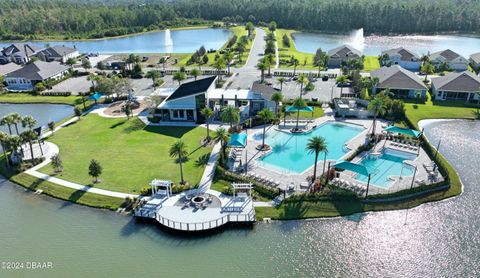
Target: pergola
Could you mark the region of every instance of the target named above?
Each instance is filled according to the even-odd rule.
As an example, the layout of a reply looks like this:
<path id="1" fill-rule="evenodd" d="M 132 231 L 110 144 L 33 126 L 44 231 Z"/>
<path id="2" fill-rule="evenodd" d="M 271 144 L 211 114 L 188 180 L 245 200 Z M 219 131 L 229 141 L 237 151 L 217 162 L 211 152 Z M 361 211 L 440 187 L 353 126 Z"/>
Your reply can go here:
<path id="1" fill-rule="evenodd" d="M 246 149 L 247 141 L 247 134 L 245 133 L 234 133 L 230 135 L 230 139 L 228 145 L 226 146 L 233 148 L 240 148 L 245 149 L 245 174 L 247 171 L 247 166 L 248 158 Z"/>
<path id="2" fill-rule="evenodd" d="M 158 193 L 165 195 L 167 195 L 167 197 L 170 197 L 172 194 L 172 189 L 173 181 L 163 180 L 154 179 L 150 184 L 152 188 L 152 196 L 153 196 Z"/>
<path id="3" fill-rule="evenodd" d="M 354 163 L 347 161 L 338 161 L 340 162 L 336 163 L 333 167 L 338 169 L 345 170 L 357 173 L 368 177 L 366 195 L 365 194 L 365 199 L 367 198 L 368 194 L 371 176 L 371 174 L 372 174 L 368 168 L 363 165 Z"/>
<path id="4" fill-rule="evenodd" d="M 246 192 L 251 199 L 251 195 L 252 185 L 251 183 L 232 183 L 233 191 L 233 197 L 235 200 L 236 193 L 239 191 L 246 191 Z"/>

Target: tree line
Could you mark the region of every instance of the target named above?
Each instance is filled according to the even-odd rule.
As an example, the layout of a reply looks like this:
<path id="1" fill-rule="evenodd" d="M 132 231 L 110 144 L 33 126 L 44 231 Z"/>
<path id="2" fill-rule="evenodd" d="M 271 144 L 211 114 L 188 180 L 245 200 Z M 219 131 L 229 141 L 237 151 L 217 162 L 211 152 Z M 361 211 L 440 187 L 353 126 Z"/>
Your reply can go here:
<path id="1" fill-rule="evenodd" d="M 480 28 L 480 1 L 468 0 L 437 0 L 434 5 L 428 0 L 304 0 L 300 1 L 278 0 L 255 1 L 249 0 L 226 1 L 220 0 L 182 0 L 174 1 L 150 0 L 143 3 L 132 0 L 115 1 L 111 0 L 101 1 L 85 0 L 3 0 L 0 12 L 0 38 L 4 40 L 43 38 L 47 36 L 61 36 L 66 39 L 85 38 L 93 38 L 123 35 L 131 33 L 177 26 L 206 24 L 206 21 L 224 20 L 239 22 L 250 21 L 260 26 L 266 22 L 276 21 L 279 27 L 306 30 L 315 30 L 331 32 L 345 32 L 362 27 L 369 33 L 425 33 L 461 31 L 466 32 L 477 32 Z"/>

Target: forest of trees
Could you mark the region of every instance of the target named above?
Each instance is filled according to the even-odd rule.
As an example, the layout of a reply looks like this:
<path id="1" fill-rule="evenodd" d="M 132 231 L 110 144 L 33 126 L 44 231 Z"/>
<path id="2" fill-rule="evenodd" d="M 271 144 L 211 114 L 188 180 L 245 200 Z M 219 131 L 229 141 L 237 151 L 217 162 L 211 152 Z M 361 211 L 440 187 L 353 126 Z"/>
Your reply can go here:
<path id="1" fill-rule="evenodd" d="M 174 26 L 204 24 L 204 20 L 221 20 L 227 17 L 234 21 L 250 21 L 257 23 L 276 21 L 280 28 L 291 28 L 303 30 L 314 30 L 332 32 L 341 32 L 363 27 L 367 33 L 422 33 L 445 32 L 478 32 L 480 28 L 480 1 L 474 0 L 306 0 L 293 1 L 289 0 L 237 0 L 233 1 L 217 0 L 178 0 L 174 1 L 160 0 L 119 0 L 3 0 L 0 9 L 0 38 L 5 40 L 34 38 L 52 35 L 67 38 L 91 38 L 119 35 Z"/>

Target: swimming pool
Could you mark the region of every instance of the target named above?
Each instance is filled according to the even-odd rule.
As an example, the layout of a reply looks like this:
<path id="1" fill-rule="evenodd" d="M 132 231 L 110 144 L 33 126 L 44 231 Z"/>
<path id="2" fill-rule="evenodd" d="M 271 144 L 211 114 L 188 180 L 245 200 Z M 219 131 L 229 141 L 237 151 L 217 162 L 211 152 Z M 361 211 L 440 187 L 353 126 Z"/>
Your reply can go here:
<path id="1" fill-rule="evenodd" d="M 268 154 L 258 159 L 258 161 L 261 166 L 285 173 L 301 173 L 314 165 L 314 154 L 308 153 L 305 149 L 309 139 L 315 136 L 321 136 L 325 138 L 328 149 L 327 160 L 338 160 L 349 151 L 345 149 L 344 144 L 360 134 L 365 128 L 356 125 L 332 122 L 327 122 L 307 133 L 301 134 L 292 134 L 274 130 L 267 131 L 265 140 L 267 144 L 272 147 L 272 151 Z M 323 154 L 320 154 L 319 161 L 323 159 Z"/>
<path id="2" fill-rule="evenodd" d="M 380 188 L 388 188 L 392 181 L 388 179 L 391 176 L 412 176 L 414 171 L 414 167 L 403 162 L 406 160 L 414 160 L 416 156 L 415 155 L 388 149 L 380 155 L 370 155 L 362 159 L 360 163 L 366 167 L 369 171 L 373 173 L 371 176 L 370 184 Z M 365 183 L 368 181 L 368 177 L 363 175 L 358 174 L 355 179 Z"/>

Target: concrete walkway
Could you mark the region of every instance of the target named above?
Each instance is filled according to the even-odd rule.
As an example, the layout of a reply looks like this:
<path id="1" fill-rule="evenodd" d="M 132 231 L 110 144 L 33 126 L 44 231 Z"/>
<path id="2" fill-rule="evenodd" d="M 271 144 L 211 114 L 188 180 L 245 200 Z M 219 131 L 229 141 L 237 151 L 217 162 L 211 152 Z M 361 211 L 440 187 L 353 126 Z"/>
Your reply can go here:
<path id="1" fill-rule="evenodd" d="M 198 187 L 200 191 L 205 192 L 210 189 L 215 173 L 215 171 L 217 163 L 221 149 L 221 143 L 217 142 L 214 146 L 211 153 L 207 164 Z"/>

